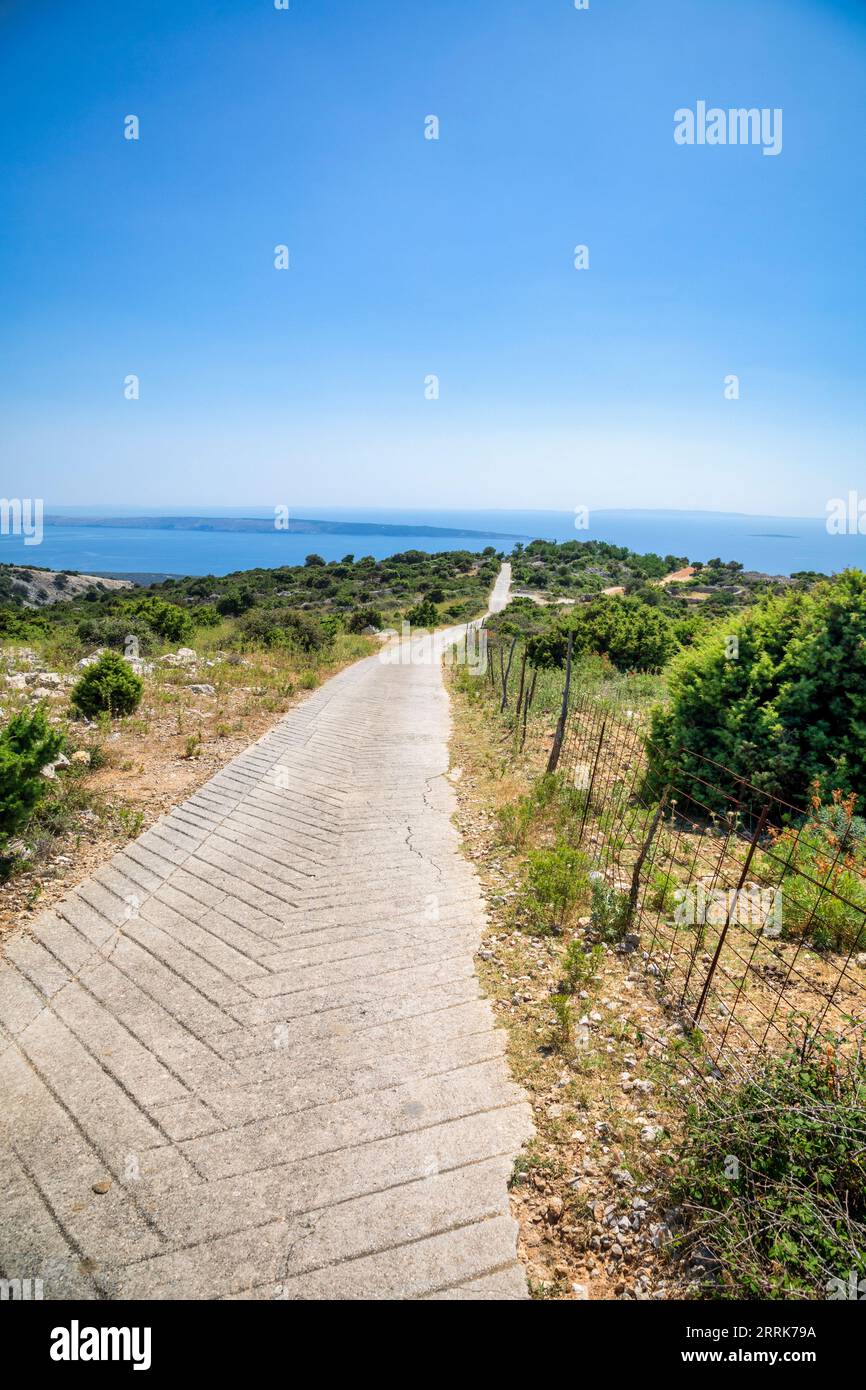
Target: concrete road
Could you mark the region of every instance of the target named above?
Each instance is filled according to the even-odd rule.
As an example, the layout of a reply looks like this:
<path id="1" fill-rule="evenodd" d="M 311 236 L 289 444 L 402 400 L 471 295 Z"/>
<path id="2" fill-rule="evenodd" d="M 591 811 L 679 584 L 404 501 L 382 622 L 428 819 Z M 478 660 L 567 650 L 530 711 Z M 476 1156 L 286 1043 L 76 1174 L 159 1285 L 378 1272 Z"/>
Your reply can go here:
<path id="1" fill-rule="evenodd" d="M 449 710 L 437 651 L 433 658 L 394 663 L 373 656 L 334 677 L 184 803 L 129 845 L 55 909 L 12 937 L 0 969 L 0 1187 L 0 1271 L 5 1278 L 42 1278 L 45 1298 L 524 1298 L 527 1292 L 506 1191 L 513 1160 L 531 1129 L 528 1108 L 504 1061 L 505 1037 L 481 992 L 472 964 L 485 912 L 478 881 L 459 851 L 448 765 Z M 508 601 L 505 566 L 490 603 Z"/>

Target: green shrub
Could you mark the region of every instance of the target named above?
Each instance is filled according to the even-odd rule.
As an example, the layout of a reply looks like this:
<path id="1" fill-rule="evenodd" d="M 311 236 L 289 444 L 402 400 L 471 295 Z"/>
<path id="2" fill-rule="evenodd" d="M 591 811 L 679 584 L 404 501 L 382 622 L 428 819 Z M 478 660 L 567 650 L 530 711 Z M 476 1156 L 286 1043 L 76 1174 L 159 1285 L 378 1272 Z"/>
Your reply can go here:
<path id="1" fill-rule="evenodd" d="M 844 869 L 822 874 L 819 868 L 817 883 L 802 874 L 790 873 L 782 879 L 780 891 L 782 935 L 790 939 L 806 938 L 817 951 L 845 951 L 866 949 L 866 885 L 861 874 Z"/>
<path id="2" fill-rule="evenodd" d="M 351 633 L 361 633 L 365 627 L 371 626 L 380 630 L 383 626 L 383 618 L 379 610 L 369 607 L 354 610 L 347 621 L 347 630 Z"/>
<path id="3" fill-rule="evenodd" d="M 73 689 L 71 699 L 73 706 L 88 718 L 93 718 L 102 713 L 107 713 L 113 716 L 129 714 L 138 706 L 142 695 L 143 683 L 123 658 L 115 652 L 109 651 L 102 654 L 95 663 L 88 667 Z"/>
<path id="4" fill-rule="evenodd" d="M 29 641 L 45 635 L 49 629 L 49 621 L 46 614 L 27 609 L 4 606 L 0 608 L 0 636 L 21 641 Z M 4 604 L 10 602 L 10 599 L 3 598 Z"/>
<path id="5" fill-rule="evenodd" d="M 119 610 L 85 617 L 78 620 L 76 630 L 81 643 L 106 647 L 120 651 L 125 650 L 127 638 L 130 634 L 137 638 L 140 652 L 146 654 L 163 642 L 180 643 L 190 638 L 195 626 L 193 615 L 205 625 L 208 620 L 208 607 L 187 610 L 153 596 L 125 602 Z M 214 623 L 220 620 L 215 608 L 209 607 Z"/>
<path id="6" fill-rule="evenodd" d="M 304 653 L 316 653 L 327 647 L 331 639 L 319 620 L 305 613 L 286 607 L 257 607 L 245 614 L 239 625 L 238 631 L 241 640 L 271 647 L 293 647 Z"/>
<path id="7" fill-rule="evenodd" d="M 221 616 L 240 616 L 255 605 L 255 595 L 247 586 L 230 585 L 217 602 L 216 607 Z"/>
<path id="8" fill-rule="evenodd" d="M 861 950 L 866 948 L 866 884 L 862 868 L 836 861 L 828 854 L 826 843 L 812 832 L 800 833 L 792 855 L 781 838 L 778 842 L 771 862 L 767 856 L 766 876 L 778 884 L 781 933 L 787 939 L 807 939 L 816 950 Z M 784 873 L 775 858 L 780 853 L 791 861 Z"/>
<path id="9" fill-rule="evenodd" d="M 501 807 L 497 813 L 501 838 L 505 843 L 517 848 L 521 847 L 525 842 L 533 822 L 533 806 L 530 797 L 522 797 L 518 802 Z"/>
<path id="10" fill-rule="evenodd" d="M 558 838 L 567 839 L 569 827 L 582 808 L 582 795 L 556 775 L 545 775 L 534 782 L 530 791 L 516 802 L 500 808 L 497 814 L 501 837 L 504 842 L 518 848 L 525 843 L 530 831 L 534 825 L 545 825 L 555 832 Z"/>
<path id="11" fill-rule="evenodd" d="M 586 891 L 587 883 L 585 857 L 582 852 L 563 843 L 552 849 L 540 849 L 531 851 L 528 856 L 523 896 L 523 907 L 532 922 L 540 929 L 549 931 L 554 926 L 561 927 L 570 911 Z"/>
<path id="12" fill-rule="evenodd" d="M 756 854 L 756 868 L 764 880 L 778 889 L 781 933 L 788 939 L 806 938 L 817 950 L 859 950 L 866 947 L 866 847 L 863 840 L 864 821 L 854 813 L 855 798 L 835 791 L 830 802 L 824 805 L 816 789 L 811 800 L 810 812 L 801 825 L 771 831 L 770 839 Z"/>
<path id="13" fill-rule="evenodd" d="M 603 596 L 576 610 L 572 620 L 576 628 L 575 649 L 606 655 L 619 671 L 659 671 L 676 649 L 677 644 L 671 621 L 664 614 L 635 599 L 617 596 Z"/>
<path id="14" fill-rule="evenodd" d="M 567 632 L 562 623 L 558 623 L 528 638 L 526 645 L 527 660 L 530 667 L 536 670 L 559 670 L 565 665 L 567 651 Z"/>
<path id="15" fill-rule="evenodd" d="M 191 636 L 194 626 L 192 618 L 187 610 L 153 596 L 149 596 L 138 600 L 133 600 L 125 610 L 143 620 L 154 633 L 163 641 L 174 643 L 183 642 Z"/>
<path id="16" fill-rule="evenodd" d="M 614 943 L 621 941 L 625 935 L 628 924 L 629 899 L 625 893 L 599 879 L 594 879 L 591 886 L 591 926 L 605 942 Z"/>
<path id="17" fill-rule="evenodd" d="M 551 1045 L 555 1051 L 565 1054 L 570 1050 L 573 1024 L 571 998 L 566 994 L 556 994 L 549 997 L 554 1016 L 554 1024 L 551 1036 Z"/>
<path id="18" fill-rule="evenodd" d="M 566 659 L 569 632 L 573 633 L 573 656 L 589 653 L 605 656 L 619 671 L 659 671 L 677 648 L 673 625 L 665 614 L 634 598 L 615 596 L 602 596 L 580 607 L 566 618 L 558 620 L 547 629 L 530 638 L 526 646 L 529 665 L 539 669 L 561 669 Z"/>
<path id="19" fill-rule="evenodd" d="M 202 604 L 194 607 L 189 610 L 193 625 L 197 628 L 205 628 L 217 626 L 221 620 L 221 616 L 214 604 Z"/>
<path id="20" fill-rule="evenodd" d="M 63 746 L 63 735 L 50 727 L 42 710 L 38 708 L 17 713 L 0 732 L 0 854 L 5 855 L 9 839 L 25 825 L 47 787 L 46 779 L 41 776 L 41 769 L 55 759 Z"/>
<path id="21" fill-rule="evenodd" d="M 77 623 L 77 635 L 80 642 L 86 646 L 94 646 L 105 647 L 122 652 L 125 650 L 128 636 L 133 635 L 138 641 L 139 654 L 149 654 L 158 643 L 157 635 L 141 614 L 128 613 L 124 615 L 110 614 L 100 617 L 85 617 Z"/>
<path id="22" fill-rule="evenodd" d="M 597 945 L 587 952 L 577 941 L 573 940 L 569 942 L 563 957 L 563 980 L 566 993 L 575 993 L 588 986 L 599 970 L 603 955 L 603 948 Z"/>
<path id="23" fill-rule="evenodd" d="M 424 598 L 406 613 L 406 619 L 411 626 L 421 628 L 435 628 L 439 621 L 439 614 L 437 606 L 427 598 Z"/>
<path id="24" fill-rule="evenodd" d="M 866 784 L 866 574 L 851 569 L 805 592 L 769 598 L 712 631 L 673 661 L 669 677 L 670 706 L 653 714 L 647 792 L 656 796 L 667 783 L 686 791 L 694 784 L 696 800 L 724 812 L 727 792 L 758 805 L 748 787 L 731 779 L 728 786 L 718 766 L 708 775 L 707 757 L 758 788 L 804 808 L 815 780 L 823 791 L 859 792 Z M 737 638 L 736 656 L 732 657 L 729 638 Z M 720 786 L 715 794 L 707 781 Z"/>
<path id="25" fill-rule="evenodd" d="M 822 804 L 817 793 L 813 799 L 813 816 L 822 829 L 830 846 L 840 848 L 845 854 L 863 851 L 866 846 L 866 820 L 855 813 L 856 797 L 850 796 L 844 799 L 840 790 L 834 790 L 830 804 Z"/>
<path id="26" fill-rule="evenodd" d="M 860 1056 L 845 1060 L 829 1040 L 766 1062 L 758 1072 L 742 1083 L 718 1081 L 703 1091 L 688 1111 L 685 1139 L 673 1171 L 672 1198 L 683 1206 L 689 1225 L 682 1243 L 686 1250 L 700 1244 L 719 1265 L 702 1292 L 722 1298 L 822 1299 L 851 1296 L 843 1290 L 866 1274 L 866 1064 Z"/>
<path id="27" fill-rule="evenodd" d="M 652 911 L 665 914 L 673 913 L 678 901 L 676 891 L 679 886 L 679 881 L 673 873 L 660 870 L 653 870 L 650 876 L 647 894 L 647 906 Z"/>

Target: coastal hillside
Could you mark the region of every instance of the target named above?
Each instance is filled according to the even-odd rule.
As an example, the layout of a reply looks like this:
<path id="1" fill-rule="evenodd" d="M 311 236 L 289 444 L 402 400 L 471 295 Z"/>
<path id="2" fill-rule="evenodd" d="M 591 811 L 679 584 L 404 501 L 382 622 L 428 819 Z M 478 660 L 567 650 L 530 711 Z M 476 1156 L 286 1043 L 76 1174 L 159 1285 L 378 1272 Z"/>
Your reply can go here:
<path id="1" fill-rule="evenodd" d="M 115 594 L 136 587 L 132 579 L 102 576 L 15 565 L 0 565 L 0 607 L 7 605 L 35 608 L 78 599 L 89 593 Z"/>

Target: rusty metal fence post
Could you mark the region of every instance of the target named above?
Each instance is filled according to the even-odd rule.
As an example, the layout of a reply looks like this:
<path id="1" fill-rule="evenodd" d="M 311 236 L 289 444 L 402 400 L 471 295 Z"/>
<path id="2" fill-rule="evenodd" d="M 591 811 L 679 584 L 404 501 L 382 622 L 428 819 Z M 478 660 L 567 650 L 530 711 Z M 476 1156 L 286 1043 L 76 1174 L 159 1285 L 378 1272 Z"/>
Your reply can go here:
<path id="1" fill-rule="evenodd" d="M 712 960 L 693 1017 L 693 1027 L 697 1027 L 700 1020 L 731 922 L 733 914 L 738 911 L 740 895 L 748 874 L 754 854 L 768 818 L 769 805 L 764 804 L 756 828 L 750 842 L 747 854 L 732 901 L 729 905 Z"/>
<path id="2" fill-rule="evenodd" d="M 645 860 L 653 841 L 664 812 L 669 792 L 669 787 L 665 787 L 633 869 L 631 881 L 626 923 L 629 930 L 632 926 L 637 905 L 640 885 L 640 876 Z"/>
<path id="3" fill-rule="evenodd" d="M 578 837 L 578 843 L 582 843 L 592 797 L 594 788 L 597 771 L 607 724 L 606 716 L 603 720 L 595 753 L 592 770 L 587 791 Z"/>

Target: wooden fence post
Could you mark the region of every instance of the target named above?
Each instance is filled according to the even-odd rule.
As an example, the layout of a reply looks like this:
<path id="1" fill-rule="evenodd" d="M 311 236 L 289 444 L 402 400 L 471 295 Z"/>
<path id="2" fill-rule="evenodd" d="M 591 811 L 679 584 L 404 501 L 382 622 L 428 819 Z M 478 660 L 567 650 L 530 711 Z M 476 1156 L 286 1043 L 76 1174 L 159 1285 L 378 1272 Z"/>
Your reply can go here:
<path id="1" fill-rule="evenodd" d="M 514 653 L 518 639 L 516 635 L 512 642 L 504 674 L 503 683 L 503 691 L 500 712 L 504 712 L 507 708 L 508 686 L 508 682 L 512 665 Z"/>
<path id="2" fill-rule="evenodd" d="M 569 630 L 566 663 L 566 675 L 561 710 L 547 767 L 547 773 L 552 775 L 557 769 L 563 741 L 567 716 L 571 682 L 572 656 L 574 632 Z"/>
<path id="3" fill-rule="evenodd" d="M 520 745 L 522 750 L 525 744 L 528 714 L 533 700 L 536 684 L 538 672 L 538 667 L 533 668 L 532 678 L 528 692 L 524 702 L 522 736 Z"/>
<path id="4" fill-rule="evenodd" d="M 527 652 L 524 645 L 521 666 L 519 688 L 516 706 L 515 719 L 519 722 L 524 691 L 525 676 L 527 661 Z"/>

